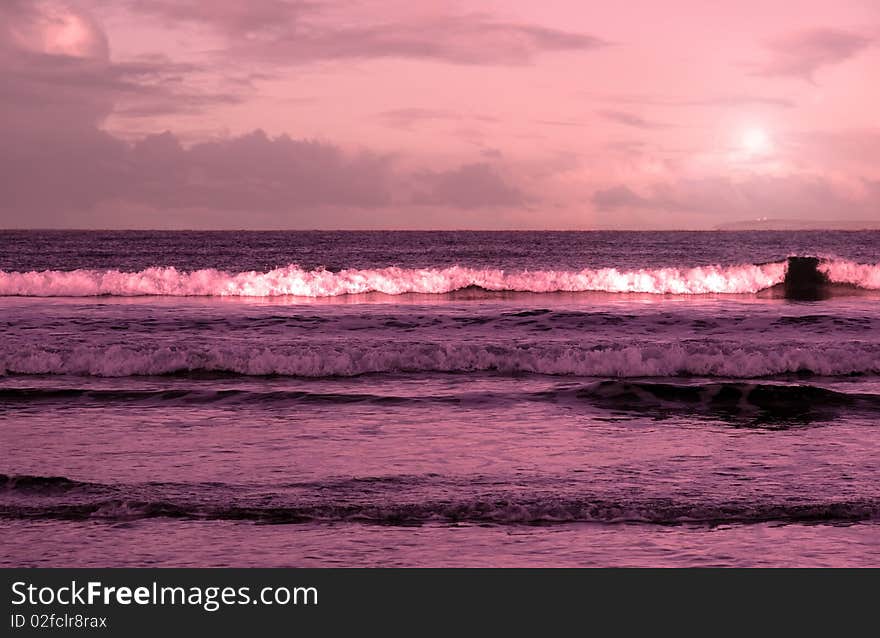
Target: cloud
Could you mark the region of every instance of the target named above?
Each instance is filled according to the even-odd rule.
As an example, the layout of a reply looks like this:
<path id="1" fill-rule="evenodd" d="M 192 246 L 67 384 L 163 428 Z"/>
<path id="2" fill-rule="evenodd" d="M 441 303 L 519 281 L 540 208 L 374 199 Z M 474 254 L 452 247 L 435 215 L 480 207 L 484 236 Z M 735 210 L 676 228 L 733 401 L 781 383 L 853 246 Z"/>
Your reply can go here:
<path id="1" fill-rule="evenodd" d="M 318 206 L 345 206 L 361 208 L 373 208 L 390 203 L 391 168 L 388 158 L 368 153 L 347 154 L 331 144 L 293 139 L 284 135 L 272 139 L 260 131 L 220 141 L 201 143 L 185 149 L 172 133 L 149 136 L 133 144 L 127 144 L 105 133 L 95 131 L 87 136 L 79 136 L 68 144 L 55 144 L 53 148 L 19 148 L 4 156 L 0 166 L 7 177 L 0 188 L 0 206 L 20 213 L 36 209 L 90 208 L 103 201 L 112 200 L 165 208 L 205 208 L 209 209 L 272 212 L 296 217 Z"/>
<path id="2" fill-rule="evenodd" d="M 362 58 L 402 58 L 434 60 L 463 65 L 520 65 L 530 63 L 539 53 L 592 50 L 605 46 L 605 42 L 594 36 L 523 24 L 497 22 L 482 16 L 472 15 L 441 18 L 429 20 L 326 29 L 315 28 L 293 33 L 287 33 L 252 43 L 243 43 L 231 49 L 242 55 L 282 63 L 309 62 L 323 60 Z"/>
<path id="3" fill-rule="evenodd" d="M 389 156 L 365 150 L 350 151 L 332 143 L 282 135 L 271 137 L 261 130 L 186 146 L 173 132 L 129 137 L 129 142 L 100 128 L 109 114 L 148 118 L 161 114 L 194 112 L 240 101 L 241 93 L 206 90 L 193 81 L 204 71 L 199 65 L 177 63 L 158 55 L 112 63 L 108 56 L 47 51 L 38 47 L 29 48 L 13 35 L 13 27 L 38 18 L 29 5 L 12 3 L 0 6 L 0 59 L 2 110 L 0 137 L 5 149 L 0 158 L 0 211 L 6 224 L 68 227 L 82 225 L 70 220 L 111 219 L 113 224 L 152 227 L 148 210 L 161 216 L 161 225 L 187 225 L 185 219 L 197 220 L 190 225 L 211 227 L 214 219 L 228 223 L 243 212 L 264 224 L 282 227 L 314 227 L 333 219 L 336 225 L 382 225 L 381 219 L 398 219 L 394 206 L 464 213 L 486 206 L 512 205 L 524 201 L 524 196 L 488 164 L 467 164 L 449 171 L 401 174 Z M 406 124 L 428 119 L 491 121 L 487 116 L 413 108 L 383 113 L 385 120 Z M 410 158 L 406 165 L 418 165 L 418 158 Z M 92 35 L 99 40 L 104 36 L 98 30 Z M 414 198 L 413 183 L 420 189 Z"/>
<path id="4" fill-rule="evenodd" d="M 62 221 L 68 213 L 91 208 L 100 202 L 116 196 L 124 190 L 126 147 L 124 143 L 110 135 L 96 129 L 74 129 L 66 131 L 60 129 L 48 139 L 39 139 L 9 130 L 3 132 L 4 151 L 0 156 L 0 209 L 4 223 L 40 221 L 41 226 L 50 226 Z"/>
<path id="5" fill-rule="evenodd" d="M 156 183 L 157 188 L 142 191 L 144 201 L 170 206 L 202 206 L 220 209 L 291 211 L 311 206 L 343 205 L 369 208 L 389 203 L 390 164 L 387 158 L 369 153 L 347 154 L 330 144 L 306 140 L 295 140 L 285 134 L 272 139 L 259 130 L 252 133 L 219 141 L 197 144 L 186 150 L 166 139 L 150 148 L 152 137 L 133 147 L 131 176 L 142 184 L 144 176 L 160 171 L 164 178 Z M 169 182 L 177 187 L 169 190 Z"/>
<path id="6" fill-rule="evenodd" d="M 591 198 L 593 202 L 599 210 L 607 211 L 624 208 L 664 208 L 656 199 L 654 200 L 639 195 L 627 186 L 623 185 L 617 185 L 609 188 L 596 190 Z"/>
<path id="7" fill-rule="evenodd" d="M 213 0 L 207 3 L 202 0 L 129 0 L 128 6 L 133 11 L 157 17 L 173 25 L 183 22 L 209 25 L 234 37 L 260 32 L 278 29 L 280 25 L 293 25 L 303 14 L 315 9 L 317 5 L 313 3 L 295 0 L 253 0 L 245 2 L 238 0 Z"/>
<path id="8" fill-rule="evenodd" d="M 656 183 L 639 192 L 627 185 L 622 184 L 595 191 L 591 199 L 598 210 L 608 212 L 635 211 L 650 211 L 658 214 L 669 213 L 690 213 L 703 224 L 764 217 L 795 219 L 825 219 L 844 215 L 856 218 L 876 216 L 880 198 L 869 196 L 856 196 L 842 191 L 828 179 L 810 174 L 794 174 L 786 176 L 754 175 L 739 180 L 720 176 L 697 179 L 683 179 L 667 183 Z"/>
<path id="9" fill-rule="evenodd" d="M 150 117 L 158 114 L 202 112 L 220 105 L 238 103 L 249 90 L 247 86 L 234 86 L 224 91 L 203 82 L 206 69 L 190 64 L 176 63 L 160 55 L 116 62 L 110 59 L 105 36 L 96 23 L 88 14 L 52 5 L 29 5 L 13 3 L 0 6 L 0 91 L 4 107 L 0 129 L 29 130 L 43 137 L 50 129 L 99 126 L 112 111 L 124 117 Z M 60 49 L 52 44 L 51 30 L 59 24 L 74 24 L 78 36 Z"/>
<path id="10" fill-rule="evenodd" d="M 364 151 L 351 154 L 330 143 L 291 138 L 285 135 L 270 137 L 261 131 L 187 147 L 171 132 L 147 136 L 130 144 L 95 128 L 46 145 L 17 144 L 0 158 L 0 213 L 8 226 L 75 227 L 90 223 L 143 227 L 214 227 L 235 225 L 273 227 L 353 227 L 414 226 L 412 215 L 421 209 L 446 212 L 431 223 L 442 225 L 456 219 L 465 226 L 474 223 L 463 215 L 486 208 L 517 207 L 529 202 L 521 190 L 507 181 L 495 166 L 485 163 L 465 164 L 447 171 L 423 171 L 407 175 L 396 170 L 390 157 Z M 409 218 L 401 217 L 401 210 L 410 210 Z"/>
<path id="11" fill-rule="evenodd" d="M 626 126 L 642 129 L 655 129 L 664 128 L 668 125 L 647 120 L 639 116 L 625 111 L 611 110 L 606 109 L 597 112 L 600 116 L 604 118 Z"/>
<path id="12" fill-rule="evenodd" d="M 527 202 L 527 198 L 520 190 L 506 182 L 492 165 L 485 163 L 465 164 L 453 170 L 438 172 L 426 172 L 416 176 L 423 189 L 413 198 L 415 203 L 429 205 L 449 206 L 466 209 L 502 206 L 521 206 Z"/>
<path id="13" fill-rule="evenodd" d="M 429 17 L 404 17 L 382 21 L 370 20 L 367 16 L 332 14 L 332 6 L 308 2 L 286 2 L 282 0 L 265 0 L 247 3 L 229 0 L 207 3 L 165 0 L 131 0 L 127 6 L 133 11 L 159 18 L 168 23 L 186 22 L 209 26 L 227 37 L 228 49 L 223 54 L 281 65 L 301 64 L 324 60 L 390 58 L 425 59 L 465 65 L 518 65 L 530 63 L 537 55 L 550 52 L 594 50 L 610 44 L 596 36 L 536 25 L 498 20 L 486 14 L 436 15 Z"/>
<path id="14" fill-rule="evenodd" d="M 727 94 L 696 98 L 659 96 L 655 95 L 619 95 L 589 96 L 595 97 L 601 101 L 614 104 L 630 104 L 648 106 L 681 107 L 735 107 L 756 105 L 780 108 L 794 108 L 797 103 L 787 98 L 741 93 L 739 94 Z"/>
<path id="15" fill-rule="evenodd" d="M 676 104 L 682 106 L 709 106 L 732 107 L 747 106 L 756 105 L 790 109 L 795 107 L 796 103 L 792 100 L 785 98 L 781 98 L 740 94 L 738 95 L 728 95 L 699 99 L 681 100 Z"/>
<path id="16" fill-rule="evenodd" d="M 839 64 L 855 56 L 873 43 L 875 39 L 857 32 L 831 28 L 815 28 L 787 34 L 769 42 L 766 46 L 770 55 L 766 61 L 759 65 L 753 74 L 764 76 L 786 76 L 802 78 L 811 81 L 818 70 L 824 67 Z"/>
<path id="17" fill-rule="evenodd" d="M 417 108 L 401 108 L 382 112 L 377 115 L 378 119 L 387 125 L 395 128 L 410 129 L 417 123 L 434 120 L 441 120 L 458 119 L 456 115 L 449 111 L 437 109 Z"/>
<path id="18" fill-rule="evenodd" d="M 794 154 L 802 161 L 808 161 L 812 164 L 833 169 L 847 168 L 853 170 L 860 166 L 864 170 L 865 163 L 877 171 L 880 166 L 880 128 L 864 128 L 850 129 L 844 128 L 837 130 L 821 130 L 807 131 L 792 135 L 791 143 Z"/>
<path id="19" fill-rule="evenodd" d="M 452 121 L 473 120 L 483 122 L 496 122 L 498 118 L 482 115 L 467 115 L 448 110 L 412 107 L 384 111 L 378 114 L 377 118 L 387 126 L 404 129 L 411 129 L 418 124 L 431 121 Z"/>
<path id="20" fill-rule="evenodd" d="M 0 5 L 0 78 L 0 101 L 3 109 L 0 130 L 7 128 L 18 132 L 27 128 L 36 120 L 50 128 L 81 122 L 93 124 L 104 118 L 113 105 L 108 89 L 114 82 L 107 76 L 110 65 L 104 35 L 85 14 L 71 13 L 60 16 L 55 12 L 42 12 L 34 5 L 18 2 Z M 66 20 L 76 21 L 79 31 L 78 46 L 55 47 L 50 37 L 51 31 Z"/>
<path id="21" fill-rule="evenodd" d="M 543 119 L 539 120 L 535 120 L 535 123 L 547 126 L 562 127 L 581 127 L 585 125 L 580 122 L 575 121 L 559 120 L 550 120 Z"/>

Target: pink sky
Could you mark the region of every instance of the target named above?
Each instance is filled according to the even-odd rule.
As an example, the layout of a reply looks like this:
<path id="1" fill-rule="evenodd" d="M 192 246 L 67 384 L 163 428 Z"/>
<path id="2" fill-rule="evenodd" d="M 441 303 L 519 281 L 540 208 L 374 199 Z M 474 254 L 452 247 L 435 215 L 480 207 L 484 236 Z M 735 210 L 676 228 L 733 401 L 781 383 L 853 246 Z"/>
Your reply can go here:
<path id="1" fill-rule="evenodd" d="M 880 225 L 880 4 L 876 0 L 798 1 L 521 1 L 467 2 L 243 0 L 83 0 L 70 2 L 5 0 L 0 5 L 0 72 L 2 76 L 0 227 L 159 228 L 343 228 L 703 229 L 761 218 Z"/>

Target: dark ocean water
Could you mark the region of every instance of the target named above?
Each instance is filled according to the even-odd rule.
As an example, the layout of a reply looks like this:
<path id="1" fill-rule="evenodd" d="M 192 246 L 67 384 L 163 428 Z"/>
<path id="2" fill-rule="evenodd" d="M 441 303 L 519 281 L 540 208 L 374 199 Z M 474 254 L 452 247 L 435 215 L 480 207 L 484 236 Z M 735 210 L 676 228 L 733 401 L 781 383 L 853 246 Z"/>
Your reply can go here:
<path id="1" fill-rule="evenodd" d="M 880 232 L 570 233 L 375 232 L 195 233 L 2 231 L 0 249 L 0 564 L 21 566 L 226 565 L 879 565 L 880 558 Z M 813 302 L 785 298 L 789 256 L 818 256 L 817 271 L 826 285 Z"/>

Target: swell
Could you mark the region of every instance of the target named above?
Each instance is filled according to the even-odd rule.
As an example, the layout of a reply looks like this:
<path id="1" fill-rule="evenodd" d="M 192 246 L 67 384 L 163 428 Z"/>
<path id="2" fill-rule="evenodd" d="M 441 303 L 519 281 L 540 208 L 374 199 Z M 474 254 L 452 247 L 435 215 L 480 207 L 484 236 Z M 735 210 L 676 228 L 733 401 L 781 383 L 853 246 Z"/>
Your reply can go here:
<path id="1" fill-rule="evenodd" d="M 863 393 L 847 393 L 807 384 L 784 384 L 727 382 L 678 384 L 637 381 L 616 381 L 608 380 L 585 386 L 574 391 L 575 396 L 603 409 L 623 413 L 632 413 L 658 420 L 677 415 L 704 416 L 724 421 L 737 426 L 776 429 L 787 429 L 794 426 L 820 422 L 834 422 L 844 412 L 870 415 L 880 413 L 880 395 Z"/>
<path id="2" fill-rule="evenodd" d="M 548 375 L 627 378 L 638 377 L 693 377 L 755 378 L 791 375 L 843 376 L 880 373 L 880 344 L 855 340 L 820 345 L 789 341 L 761 344 L 736 341 L 700 339 L 665 342 L 584 344 L 577 341 L 547 341 L 508 343 L 412 342 L 401 341 L 384 343 L 332 342 L 277 346 L 237 345 L 123 346 L 76 346 L 66 349 L 30 344 L 0 349 L 0 374 L 62 375 L 112 377 L 168 375 L 198 376 L 202 375 L 283 376 L 312 378 L 351 377 L 366 374 L 403 373 L 456 373 L 489 372 L 514 375 L 526 373 Z"/>
<path id="3" fill-rule="evenodd" d="M 644 413 L 657 420 L 678 413 L 742 420 L 749 425 L 788 427 L 794 422 L 810 422 L 833 419 L 843 411 L 870 414 L 880 413 L 880 395 L 842 392 L 808 384 L 791 384 L 746 382 L 707 382 L 671 383 L 643 381 L 604 380 L 578 386 L 531 392 L 453 392 L 437 395 L 404 396 L 387 394 L 312 392 L 297 390 L 258 391 L 248 390 L 105 390 L 70 388 L 0 388 L 0 408 L 49 404 L 67 407 L 124 405 L 151 406 L 162 408 L 200 406 L 239 408 L 245 406 L 274 408 L 304 404 L 323 404 L 336 405 L 366 403 L 377 405 L 425 404 L 496 405 L 518 402 L 556 403 L 574 401 L 616 412 Z M 0 475 L 0 486 L 10 485 L 11 478 Z"/>

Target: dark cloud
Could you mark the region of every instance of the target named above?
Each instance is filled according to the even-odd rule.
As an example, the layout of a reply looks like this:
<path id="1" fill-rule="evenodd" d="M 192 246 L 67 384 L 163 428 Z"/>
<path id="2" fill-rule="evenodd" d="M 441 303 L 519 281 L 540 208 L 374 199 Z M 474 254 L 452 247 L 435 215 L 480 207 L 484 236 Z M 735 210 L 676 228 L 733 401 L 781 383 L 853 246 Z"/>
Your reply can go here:
<path id="1" fill-rule="evenodd" d="M 44 226 L 63 222 L 66 215 L 92 207 L 124 192 L 126 147 L 124 143 L 108 134 L 93 128 L 72 129 L 67 131 L 59 128 L 41 139 L 23 132 L 3 131 L 4 151 L 0 156 L 0 212 L 5 223 L 19 226 L 31 220 L 41 219 Z"/>
<path id="2" fill-rule="evenodd" d="M 449 211 L 475 211 L 482 208 L 523 205 L 528 198 L 487 163 L 467 164 L 449 171 L 402 174 L 395 170 L 389 157 L 366 152 L 348 153 L 331 144 L 281 136 L 272 138 L 261 131 L 187 147 L 171 132 L 146 137 L 129 144 L 93 128 L 44 145 L 17 144 L 0 158 L 0 171 L 5 176 L 0 186 L 0 211 L 11 226 L 77 226 L 70 221 L 92 219 L 94 210 L 114 208 L 128 226 L 153 227 L 148 217 L 131 218 L 131 210 L 163 211 L 161 225 L 174 223 L 173 211 L 179 211 L 196 227 L 228 226 L 232 212 L 247 226 L 250 217 L 267 227 L 317 227 L 330 218 L 339 226 L 382 226 L 381 219 L 393 220 L 399 206 L 432 207 Z M 415 182 L 416 196 L 403 194 Z M 192 211 L 202 211 L 200 221 Z"/>
<path id="3" fill-rule="evenodd" d="M 817 28 L 789 34 L 778 38 L 767 44 L 769 58 L 758 66 L 754 73 L 763 76 L 786 76 L 797 77 L 812 81 L 814 74 L 821 68 L 841 63 L 853 57 L 873 43 L 874 38 L 852 31 L 829 28 Z"/>
<path id="4" fill-rule="evenodd" d="M 333 145 L 283 136 L 271 138 L 261 131 L 220 141 L 208 142 L 185 148 L 172 133 L 150 136 L 130 145 L 96 130 L 68 140 L 56 140 L 51 148 L 20 145 L 3 156 L 0 166 L 6 178 L 0 186 L 0 207 L 25 216 L 30 211 L 84 209 L 111 200 L 157 207 L 275 212 L 296 219 L 299 214 L 316 206 L 343 206 L 371 208 L 390 203 L 391 168 L 388 159 L 370 153 L 347 154 Z"/>
<path id="5" fill-rule="evenodd" d="M 281 210 L 312 205 L 342 205 L 373 207 L 390 203 L 389 187 L 391 169 L 388 158 L 367 152 L 350 155 L 330 144 L 304 140 L 295 140 L 286 135 L 271 139 L 260 130 L 248 135 L 221 141 L 198 144 L 186 151 L 184 165 L 190 178 L 189 189 L 201 198 L 200 204 L 228 208 Z"/>
<path id="6" fill-rule="evenodd" d="M 527 198 L 520 190 L 506 182 L 493 166 L 487 163 L 474 163 L 464 165 L 456 169 L 442 172 L 425 172 L 417 177 L 423 188 L 414 198 L 415 203 L 428 205 L 449 206 L 466 209 L 501 206 L 519 206 L 527 203 Z"/>
<path id="7" fill-rule="evenodd" d="M 597 112 L 600 116 L 604 118 L 626 126 L 642 129 L 655 129 L 664 128 L 668 125 L 647 120 L 637 115 L 625 111 L 611 110 L 606 109 Z"/>

